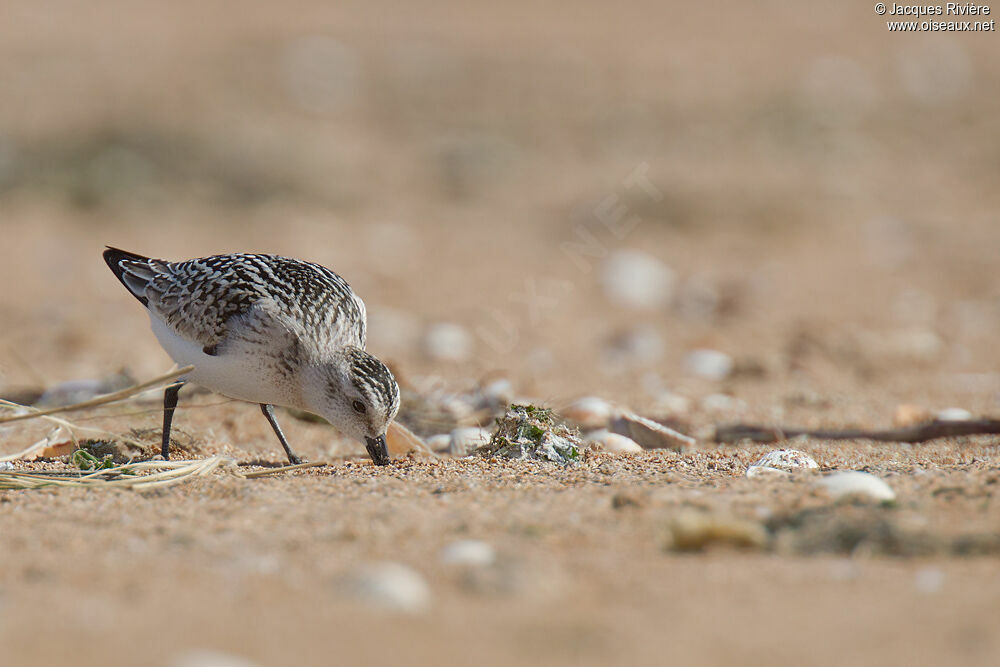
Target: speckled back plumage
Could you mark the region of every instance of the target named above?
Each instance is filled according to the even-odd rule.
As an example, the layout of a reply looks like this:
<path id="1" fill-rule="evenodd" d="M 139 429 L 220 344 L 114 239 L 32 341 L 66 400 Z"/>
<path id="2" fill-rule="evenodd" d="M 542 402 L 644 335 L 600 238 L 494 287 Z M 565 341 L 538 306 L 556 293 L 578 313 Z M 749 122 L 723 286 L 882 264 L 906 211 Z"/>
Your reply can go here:
<path id="1" fill-rule="evenodd" d="M 346 346 L 364 348 L 366 335 L 365 306 L 342 277 L 320 265 L 270 254 L 228 254 L 175 262 L 147 258 L 110 248 L 105 254 L 106 261 L 124 285 L 171 329 L 204 347 L 209 354 L 221 353 L 232 336 L 268 338 L 284 337 L 291 347 L 306 341 L 316 350 L 296 350 L 297 353 L 318 354 Z M 240 327 L 233 327 L 234 317 L 239 318 Z"/>

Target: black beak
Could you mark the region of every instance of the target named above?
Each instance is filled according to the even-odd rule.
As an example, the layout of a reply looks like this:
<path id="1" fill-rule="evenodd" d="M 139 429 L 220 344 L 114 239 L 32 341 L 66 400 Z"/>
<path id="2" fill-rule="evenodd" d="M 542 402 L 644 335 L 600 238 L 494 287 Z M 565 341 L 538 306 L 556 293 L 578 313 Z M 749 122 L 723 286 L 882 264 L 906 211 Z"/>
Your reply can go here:
<path id="1" fill-rule="evenodd" d="M 366 442 L 366 447 L 369 454 L 374 463 L 381 466 L 388 465 L 390 460 L 387 448 L 385 436 L 382 435 L 375 438 L 365 438 Z"/>

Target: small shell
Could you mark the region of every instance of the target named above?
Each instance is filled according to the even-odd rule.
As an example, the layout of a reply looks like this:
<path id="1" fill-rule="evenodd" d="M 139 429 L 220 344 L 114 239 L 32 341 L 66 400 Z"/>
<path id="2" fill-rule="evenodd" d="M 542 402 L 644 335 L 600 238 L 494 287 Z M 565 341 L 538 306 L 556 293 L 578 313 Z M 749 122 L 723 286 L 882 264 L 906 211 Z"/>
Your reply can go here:
<path id="1" fill-rule="evenodd" d="M 585 428 L 601 428 L 607 426 L 610 420 L 613 408 L 609 402 L 597 397 L 584 397 L 576 400 L 569 406 L 561 412 L 562 416 L 576 423 Z"/>
<path id="2" fill-rule="evenodd" d="M 922 407 L 910 404 L 900 404 L 895 411 L 893 419 L 893 423 L 898 427 L 907 427 L 916 425 L 930 420 L 932 416 L 930 411 Z"/>
<path id="3" fill-rule="evenodd" d="M 601 268 L 601 283 L 607 298 L 614 302 L 639 309 L 653 310 L 667 307 L 673 299 L 675 279 L 673 271 L 664 262 L 642 251 L 627 249 L 612 252 Z"/>
<path id="4" fill-rule="evenodd" d="M 935 416 L 938 421 L 951 422 L 955 422 L 968 421 L 973 419 L 972 413 L 965 409 L 952 407 L 937 412 Z"/>
<path id="5" fill-rule="evenodd" d="M 473 338 L 465 328 L 457 324 L 446 322 L 441 322 L 430 327 L 424 338 L 424 347 L 429 357 L 434 360 L 443 361 L 461 362 L 469 359 L 473 350 Z"/>
<path id="6" fill-rule="evenodd" d="M 459 540 L 451 543 L 444 547 L 440 553 L 440 561 L 447 565 L 468 566 L 466 567 L 492 565 L 496 559 L 496 552 L 490 544 L 477 540 Z"/>
<path id="7" fill-rule="evenodd" d="M 806 453 L 792 449 L 771 450 L 747 469 L 746 476 L 750 478 L 773 473 L 786 474 L 794 470 L 815 469 L 819 467 L 816 461 Z"/>
<path id="8" fill-rule="evenodd" d="M 392 422 L 387 429 L 386 434 L 386 444 L 391 457 L 398 457 L 405 456 L 413 452 L 424 454 L 430 453 L 428 446 L 415 434 L 399 422 Z"/>
<path id="9" fill-rule="evenodd" d="M 688 354 L 685 363 L 687 370 L 693 374 L 707 379 L 720 380 L 726 377 L 732 372 L 734 365 L 732 357 L 724 352 L 710 349 L 697 349 Z"/>
<path id="10" fill-rule="evenodd" d="M 700 551 L 711 546 L 725 546 L 741 548 L 762 548 L 767 545 L 768 537 L 767 531 L 761 523 L 722 515 L 716 515 L 691 511 L 687 511 L 680 514 L 672 519 L 669 525 L 670 535 L 669 548 L 678 551 Z"/>
<path id="11" fill-rule="evenodd" d="M 409 567 L 397 563 L 385 562 L 368 566 L 345 578 L 342 582 L 341 589 L 351 596 L 375 606 L 406 613 L 418 613 L 426 610 L 431 604 L 431 590 L 423 577 Z"/>
<path id="12" fill-rule="evenodd" d="M 480 395 L 481 403 L 489 407 L 506 407 L 513 399 L 515 394 L 513 386 L 510 380 L 506 378 L 499 378 L 488 383 L 480 389 Z"/>
<path id="13" fill-rule="evenodd" d="M 695 438 L 690 437 L 652 420 L 633 413 L 623 412 L 616 417 L 611 426 L 611 431 L 629 437 L 645 449 L 671 449 L 677 451 L 696 444 Z"/>
<path id="14" fill-rule="evenodd" d="M 642 447 L 633 440 L 625 436 L 602 429 L 589 433 L 585 436 L 585 440 L 600 445 L 601 450 L 611 453 L 637 453 L 643 451 Z"/>
<path id="15" fill-rule="evenodd" d="M 453 456 L 466 456 L 472 453 L 476 449 L 489 443 L 492 436 L 492 430 L 476 427 L 467 427 L 453 430 L 450 435 L 448 447 L 448 452 Z"/>
<path id="16" fill-rule="evenodd" d="M 859 495 L 885 502 L 894 500 L 896 496 L 895 492 L 881 479 L 868 473 L 860 471 L 843 471 L 834 473 L 823 478 L 818 481 L 819 486 L 825 489 L 829 494 L 835 498 L 851 495 Z"/>
<path id="17" fill-rule="evenodd" d="M 427 446 L 433 451 L 438 453 L 447 452 L 449 449 L 451 438 L 451 434 L 436 434 L 426 439 Z"/>

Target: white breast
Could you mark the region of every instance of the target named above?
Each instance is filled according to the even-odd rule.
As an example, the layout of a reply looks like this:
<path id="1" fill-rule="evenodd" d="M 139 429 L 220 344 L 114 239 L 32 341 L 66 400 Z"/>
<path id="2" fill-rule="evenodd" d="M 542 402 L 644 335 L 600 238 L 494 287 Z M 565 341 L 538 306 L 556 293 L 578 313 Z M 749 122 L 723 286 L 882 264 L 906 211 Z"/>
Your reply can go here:
<path id="1" fill-rule="evenodd" d="M 226 348 L 225 354 L 217 356 L 206 355 L 202 350 L 202 346 L 177 334 L 154 314 L 150 312 L 152 330 L 162 346 L 179 366 L 194 365 L 194 370 L 182 378 L 232 398 L 258 403 L 266 403 L 300 408 L 297 397 L 300 393 L 296 378 L 278 377 L 265 349 L 248 346 L 231 346 Z"/>

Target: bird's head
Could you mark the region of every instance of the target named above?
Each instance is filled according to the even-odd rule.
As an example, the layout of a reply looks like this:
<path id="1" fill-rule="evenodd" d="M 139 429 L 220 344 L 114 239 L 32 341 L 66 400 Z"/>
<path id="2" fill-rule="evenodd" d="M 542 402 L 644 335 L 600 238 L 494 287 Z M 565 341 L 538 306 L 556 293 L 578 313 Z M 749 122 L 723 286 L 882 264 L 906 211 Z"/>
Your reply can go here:
<path id="1" fill-rule="evenodd" d="M 332 360 L 313 367 L 305 374 L 304 391 L 305 397 L 312 410 L 326 419 L 341 432 L 364 443 L 371 458 L 378 465 L 388 465 L 389 457 L 385 439 L 386 430 L 399 408 L 399 388 L 391 372 L 379 359 L 357 347 L 346 347 L 339 351 Z"/>

